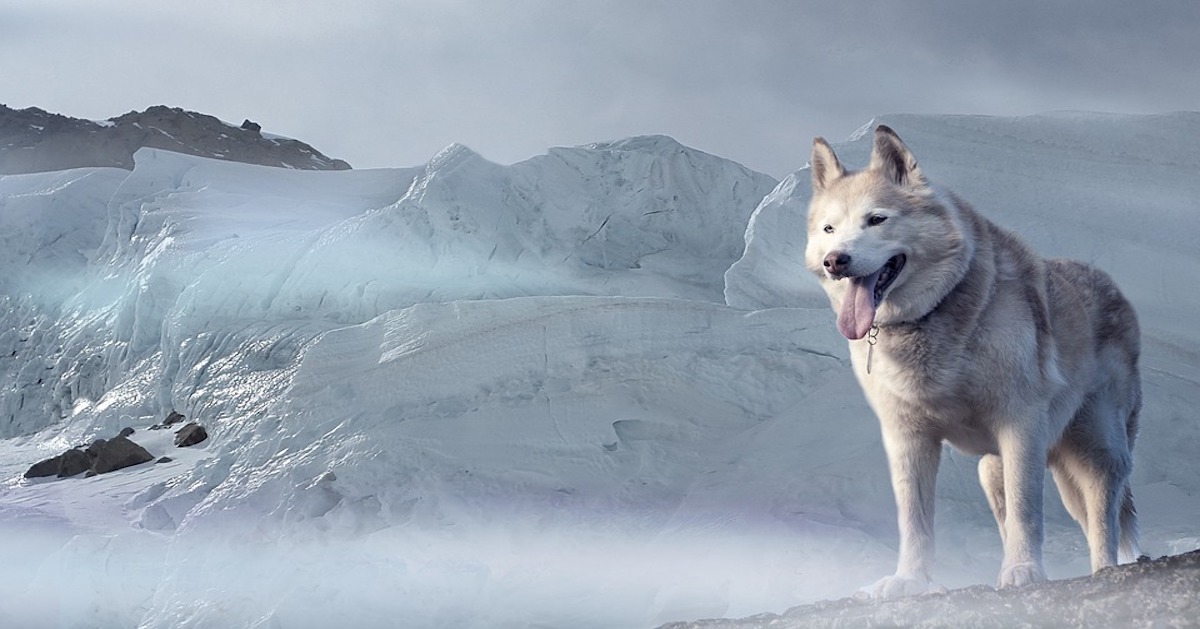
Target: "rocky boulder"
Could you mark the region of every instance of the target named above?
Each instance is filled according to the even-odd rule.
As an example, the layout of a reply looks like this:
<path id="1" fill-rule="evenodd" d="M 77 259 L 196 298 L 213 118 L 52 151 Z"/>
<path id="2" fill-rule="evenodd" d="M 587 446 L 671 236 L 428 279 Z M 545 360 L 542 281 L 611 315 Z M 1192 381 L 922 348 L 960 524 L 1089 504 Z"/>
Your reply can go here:
<path id="1" fill-rule="evenodd" d="M 25 478 L 37 478 L 58 475 L 61 467 L 61 462 L 62 454 L 50 459 L 44 460 L 34 464 L 28 469 L 24 475 Z"/>
<path id="2" fill-rule="evenodd" d="M 66 451 L 62 454 L 36 463 L 24 474 L 25 478 L 56 476 L 61 478 L 73 476 L 89 470 L 92 466 L 92 459 L 83 449 L 75 448 Z"/>
<path id="3" fill-rule="evenodd" d="M 85 448 L 73 448 L 57 456 L 36 463 L 24 474 L 25 478 L 56 476 L 61 478 L 73 476 L 86 472 L 90 475 L 101 474 L 146 462 L 155 459 L 145 448 L 123 436 L 119 436 L 108 440 L 98 439 Z"/>
<path id="4" fill-rule="evenodd" d="M 151 426 L 149 430 L 158 430 L 167 428 L 176 424 L 181 423 L 187 418 L 184 415 L 175 411 L 171 411 L 163 422 Z"/>
<path id="5" fill-rule="evenodd" d="M 193 422 L 186 425 L 175 433 L 174 443 L 178 447 L 188 447 L 202 442 L 207 439 L 208 435 L 204 427 L 197 423 Z"/>
<path id="6" fill-rule="evenodd" d="M 76 448 L 68 450 L 58 457 L 60 461 L 60 466 L 56 476 L 60 477 L 67 477 L 74 476 L 87 471 L 92 468 L 93 460 L 83 449 Z"/>
<path id="7" fill-rule="evenodd" d="M 98 439 L 86 449 L 88 456 L 92 457 L 92 465 L 90 471 L 96 474 L 100 474 L 154 460 L 153 456 L 146 449 L 125 437 L 119 436 L 108 440 Z"/>

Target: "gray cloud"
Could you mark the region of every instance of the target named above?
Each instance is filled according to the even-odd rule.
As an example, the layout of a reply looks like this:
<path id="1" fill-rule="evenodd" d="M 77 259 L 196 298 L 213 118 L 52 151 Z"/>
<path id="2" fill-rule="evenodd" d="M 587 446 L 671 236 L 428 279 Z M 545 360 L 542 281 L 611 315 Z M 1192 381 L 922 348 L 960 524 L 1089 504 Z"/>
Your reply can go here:
<path id="1" fill-rule="evenodd" d="M 813 134 L 839 139 L 875 115 L 900 112 L 1016 115 L 1063 109 L 1151 112 L 1200 108 L 1200 47 L 1195 36 L 1200 4 L 1188 1 L 1056 3 L 1027 1 L 978 3 L 949 0 L 832 2 L 749 1 L 745 2 L 630 0 L 586 4 L 549 1 L 412 3 L 387 0 L 193 3 L 140 1 L 104 4 L 76 0 L 51 3 L 0 3 L 0 100 L 14 107 L 37 106 L 71 115 L 102 118 L 159 103 L 195 109 L 238 123 L 245 116 L 262 122 L 268 131 L 295 136 L 360 167 L 418 165 L 449 142 L 461 142 L 499 162 L 517 161 L 549 148 L 645 133 L 667 133 L 686 143 L 780 177 L 804 163 Z"/>

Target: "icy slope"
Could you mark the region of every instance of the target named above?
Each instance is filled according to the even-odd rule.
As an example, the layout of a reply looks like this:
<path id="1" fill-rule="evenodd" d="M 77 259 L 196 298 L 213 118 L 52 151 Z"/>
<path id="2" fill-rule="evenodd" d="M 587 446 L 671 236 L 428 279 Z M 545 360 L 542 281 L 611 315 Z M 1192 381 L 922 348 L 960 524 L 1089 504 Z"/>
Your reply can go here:
<path id="1" fill-rule="evenodd" d="M 168 369 L 180 345 L 204 342 L 199 329 L 221 339 L 238 332 L 226 324 L 240 317 L 256 318 L 266 310 L 245 311 L 248 300 L 261 303 L 280 272 L 278 264 L 316 230 L 395 200 L 404 193 L 413 175 L 409 171 L 305 173 L 207 160 L 152 150 L 139 152 L 143 165 L 130 173 L 113 169 L 88 169 L 2 177 L 0 189 L 14 191 L 3 200 L 4 237 L 13 252 L 2 275 L 10 278 L 4 298 L 13 304 L 2 312 L 2 329 L 10 329 L 0 345 L 0 371 L 7 380 L 0 409 L 0 436 L 19 435 L 50 425 L 125 383 L 130 374 L 149 368 Z M 155 378 L 169 406 L 170 372 Z M 154 408 L 161 408 L 153 390 L 137 390 Z M 121 418 L 111 416 L 105 425 L 115 425 Z M 183 331 L 172 325 L 186 319 Z M 215 290 L 220 296 L 204 301 Z"/>
<path id="2" fill-rule="evenodd" d="M 8 176 L 5 219 L 11 226 L 10 282 L 34 282 L 23 289 L 15 284 L 6 324 L 19 331 L 9 341 L 6 375 L 27 372 L 36 361 L 50 373 L 24 374 L 11 382 L 0 420 L 0 435 L 18 435 L 54 422 L 82 400 L 96 400 L 144 360 L 160 371 L 152 404 L 167 411 L 175 405 L 174 378 L 183 351 L 202 361 L 268 333 L 279 342 L 306 337 L 333 326 L 361 322 L 388 310 L 426 301 L 565 294 L 631 294 L 719 298 L 722 271 L 741 254 L 740 228 L 759 199 L 776 182 L 727 161 L 690 150 L 666 138 L 636 138 L 622 142 L 569 149 L 509 167 L 492 164 L 461 146 L 450 147 L 421 169 L 309 173 L 233 164 L 149 149 L 139 150 L 137 167 L 113 190 L 119 171 L 68 171 L 64 174 Z M 45 196 L 49 210 L 30 211 L 27 188 Z M 70 268 L 44 262 L 46 256 L 78 258 Z M 44 310 L 22 311 L 30 299 L 54 301 Z M 68 185 L 67 178 L 85 175 L 97 183 Z M 74 318 L 71 326 L 58 325 L 59 312 Z M 53 238 L 55 246 L 34 256 L 32 252 Z M 59 282 L 41 281 L 50 272 L 63 276 Z"/>
<path id="3" fill-rule="evenodd" d="M 110 194 L 102 243 L 82 273 L 87 286 L 56 307 L 74 326 L 47 378 L 64 384 L 45 393 L 40 415 L 27 400 L 13 406 L 9 430 L 23 433 L 69 414 L 35 440 L 12 439 L 4 476 L 14 479 L 31 459 L 128 424 L 144 427 L 173 407 L 210 425 L 212 444 L 173 463 L 84 481 L 76 496 L 64 482 L 12 484 L 5 513 L 41 547 L 46 526 L 83 540 L 110 533 L 114 522 L 132 521 L 116 543 L 71 541 L 59 552 L 80 553 L 83 582 L 107 582 L 106 567 L 161 562 L 123 590 L 95 586 L 95 600 L 77 591 L 67 613 L 107 604 L 116 625 L 142 616 L 153 600 L 188 599 L 205 578 L 234 584 L 227 573 L 272 569 L 271 563 L 197 575 L 191 562 L 213 562 L 214 547 L 181 545 L 233 517 L 253 546 L 321 533 L 367 552 L 373 530 L 416 540 L 430 527 L 436 549 L 417 554 L 438 603 L 412 602 L 415 627 L 441 609 L 470 608 L 454 598 L 460 570 L 436 557 L 457 554 L 455 539 L 440 540 L 442 524 L 471 536 L 498 521 L 530 522 L 535 553 L 563 555 L 554 530 L 572 539 L 576 515 L 541 523 L 546 504 L 578 502 L 579 513 L 631 512 L 612 521 L 582 519 L 583 535 L 613 536 L 619 545 L 630 526 L 653 538 L 685 495 L 699 457 L 683 448 L 655 461 L 659 440 L 691 442 L 712 433 L 736 434 L 811 393 L 838 362 L 824 340 L 812 354 L 803 351 L 807 314 L 784 314 L 795 334 L 781 334 L 767 314 L 748 326 L 743 314 L 696 302 L 559 297 L 396 308 L 433 299 L 623 292 L 719 298 L 721 272 L 740 254 L 740 226 L 774 181 L 662 138 L 639 138 L 568 150 L 507 168 L 488 163 L 460 146 L 450 148 L 421 170 L 311 174 L 259 169 L 143 150 L 133 173 Z M 57 559 L 33 557 L 42 574 L 13 600 L 40 602 L 22 611 L 34 622 L 63 607 L 51 584 L 65 576 Z M 187 606 L 194 622 L 237 623 L 242 618 L 285 613 L 253 602 L 239 607 L 221 590 L 219 604 Z M 146 622 L 170 627 L 179 619 L 156 602 Z M 521 577 L 545 584 L 578 578 L 574 565 L 552 575 Z M 14 363 L 50 346 L 48 341 L 14 349 Z M 385 584 L 400 590 L 415 586 L 400 569 Z M 497 610 L 485 604 L 469 616 L 486 625 Z M 13 388 L 46 392 L 27 376 Z M 632 623 L 647 620 L 645 609 L 623 612 Z M 836 501 L 817 501 L 816 510 L 836 509 Z M 389 616 L 388 597 L 372 603 Z M 513 513 L 491 514 L 494 500 Z M 480 503 L 462 515 L 456 503 Z M 522 595 L 536 609 L 537 590 Z M 514 569 L 538 571 L 521 558 Z M 763 386 L 788 392 L 763 396 Z M 404 552 L 387 563 L 403 567 Z"/>
<path id="4" fill-rule="evenodd" d="M 450 147 L 422 168 L 296 173 L 143 150 L 125 179 L 85 171 L 0 178 L 7 243 L 29 245 L 24 256 L 5 258 L 0 278 L 31 278 L 61 259 L 66 291 L 13 279 L 0 352 L 4 412 L 0 421 L 0 555 L 0 620 L 16 626 L 149 627 L 637 627 L 690 618 L 748 615 L 844 594 L 892 569 L 895 519 L 877 428 L 858 391 L 823 296 L 813 309 L 738 310 L 806 296 L 807 273 L 790 256 L 803 234 L 787 228 L 787 205 L 802 208 L 806 171 L 782 184 L 659 136 L 564 149 L 512 166 L 495 165 L 461 147 Z M 1196 405 L 1195 341 L 1185 336 L 1166 348 L 1171 319 L 1154 314 L 1168 297 L 1195 304 L 1188 290 L 1163 290 L 1134 297 L 1153 324 L 1147 350 L 1147 420 L 1138 451 L 1138 491 L 1149 553 L 1175 552 L 1197 542 Z M 1054 163 L 1088 164 L 1097 149 L 1076 117 L 1001 121 L 951 118 L 891 119 L 922 157 L 924 168 L 1003 222 L 1010 220 L 940 172 L 938 154 L 957 160 L 968 145 L 1009 185 L 986 186 L 999 206 L 1039 196 Z M 969 460 L 948 456 L 940 479 L 938 579 L 949 585 L 992 582 L 998 569 L 1000 545 Z M 129 424 L 150 452 L 176 459 L 90 478 L 32 482 L 19 479 L 30 463 Z M 1159 177 L 1155 199 L 1187 198 L 1197 180 L 1194 164 L 1161 174 L 1160 155 L 1184 160 L 1190 115 L 1115 120 L 1105 133 L 1131 129 L 1109 152 L 1133 151 L 1143 133 L 1155 132 L 1160 150 L 1122 159 L 1130 179 Z M 1060 507 L 1051 507 L 1047 556 L 1054 578 L 1086 572 L 1082 537 Z M 174 409 L 206 425 L 212 438 L 198 449 L 173 449 L 166 435 L 144 429 Z M 1082 218 L 1116 211 L 1080 203 L 1069 192 L 1109 186 L 1119 200 L 1130 192 L 1096 177 L 1097 167 L 1071 170 L 1053 192 Z M 995 139 L 988 125 L 1010 125 L 1009 135 L 1060 137 L 1079 123 L 1081 139 L 1052 160 L 1036 142 Z M 1055 241 L 1078 250 L 1110 236 L 1111 225 L 1080 220 Z M 78 226 L 27 195 L 32 190 L 86 218 Z M 1197 227 L 1179 204 L 1147 209 L 1173 213 L 1177 228 Z M 1007 174 L 999 165 L 1023 160 L 1043 166 Z M 1179 251 L 1183 272 L 1200 263 Z"/>
<path id="5" fill-rule="evenodd" d="M 149 616 L 163 627 L 189 622 L 215 626 L 266 615 L 297 623 L 343 615 L 346 607 L 329 608 L 319 601 L 335 594 L 375 622 L 396 613 L 410 626 L 635 626 L 651 622 L 656 604 L 664 618 L 684 613 L 671 598 L 655 603 L 655 592 L 678 581 L 688 593 L 697 585 L 678 573 L 682 565 L 706 574 L 704 588 L 734 588 L 735 596 L 766 606 L 755 581 L 731 584 L 727 569 L 758 580 L 753 562 L 781 552 L 796 558 L 788 568 L 832 560 L 824 546 L 789 531 L 869 518 L 828 487 L 859 469 L 858 463 L 832 461 L 806 485 L 790 456 L 756 461 L 749 453 L 772 451 L 789 409 L 836 407 L 847 394 L 833 346 L 807 313 L 779 311 L 747 315 L 709 304 L 655 299 L 553 297 L 420 305 L 383 315 L 365 324 L 329 332 L 305 349 L 282 398 L 264 416 L 215 420 L 234 452 L 171 482 L 140 517 L 140 522 L 192 542 L 175 544 Z M 258 581 L 293 548 L 303 557 L 301 576 L 265 586 Z M 227 603 L 200 607 L 189 604 L 197 587 Z M 757 534 L 781 539 L 771 554 L 755 546 Z M 318 575 L 344 572 L 352 582 L 330 586 Z M 371 569 L 369 589 L 360 592 L 360 569 Z M 338 566 L 345 552 L 357 558 L 352 569 Z M 270 544 L 259 559 L 245 560 L 264 541 Z M 713 479 L 741 477 L 735 489 Z M 328 551 L 304 548 L 311 543 L 333 545 Z M 237 599 L 245 589 L 257 594 L 250 600 Z"/>

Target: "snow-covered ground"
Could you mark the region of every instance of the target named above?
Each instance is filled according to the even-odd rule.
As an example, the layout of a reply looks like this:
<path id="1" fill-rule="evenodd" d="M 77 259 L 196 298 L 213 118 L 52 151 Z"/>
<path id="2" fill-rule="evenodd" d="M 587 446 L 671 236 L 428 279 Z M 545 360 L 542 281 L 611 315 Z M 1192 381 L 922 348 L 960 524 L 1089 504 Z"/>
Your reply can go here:
<path id="1" fill-rule="evenodd" d="M 511 166 L 496 165 L 456 145 L 418 168 L 327 172 L 285 171 L 142 150 L 133 172 L 92 168 L 0 179 L 0 625 L 82 627 L 638 627 L 697 617 L 742 616 L 846 594 L 893 568 L 895 541 L 892 500 L 875 422 L 858 391 L 827 307 L 800 263 L 808 171 L 777 182 L 732 163 L 654 136 L 564 149 Z M 1158 555 L 1200 546 L 1200 421 L 1200 345 L 1187 326 L 1197 303 L 1200 163 L 1191 146 L 1200 134 L 1200 113 L 1145 117 L 1063 114 L 1017 119 L 897 116 L 885 118 L 916 151 L 927 173 L 1027 237 L 1044 253 L 1087 259 L 1113 274 L 1139 309 L 1144 325 L 1146 403 L 1135 478 L 1147 552 Z M 968 457 L 946 457 L 939 483 L 939 581 L 949 586 L 994 581 L 1000 544 Z M 23 480 L 28 465 L 126 426 L 155 455 L 173 458 L 90 478 Z M 1048 568 L 1053 578 L 1087 573 L 1085 542 L 1048 487 Z M 193 449 L 174 448 L 169 432 L 147 430 L 174 409 L 207 426 L 211 438 Z M 863 164 L 870 136 L 837 145 L 847 164 Z"/>

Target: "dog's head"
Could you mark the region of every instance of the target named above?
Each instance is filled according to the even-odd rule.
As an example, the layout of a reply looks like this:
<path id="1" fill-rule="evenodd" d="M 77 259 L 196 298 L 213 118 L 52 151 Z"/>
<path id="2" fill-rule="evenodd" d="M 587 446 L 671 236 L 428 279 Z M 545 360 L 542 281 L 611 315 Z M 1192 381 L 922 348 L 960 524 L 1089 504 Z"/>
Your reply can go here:
<path id="1" fill-rule="evenodd" d="M 872 326 L 913 320 L 929 312 L 964 275 L 970 254 L 963 256 L 967 244 L 960 216 L 931 188 L 910 150 L 890 128 L 881 125 L 876 129 L 874 145 L 868 169 L 847 173 L 828 144 L 821 138 L 815 139 L 811 161 L 813 195 L 809 206 L 806 266 L 818 276 L 838 316 L 838 331 L 851 340 L 865 337 Z"/>

